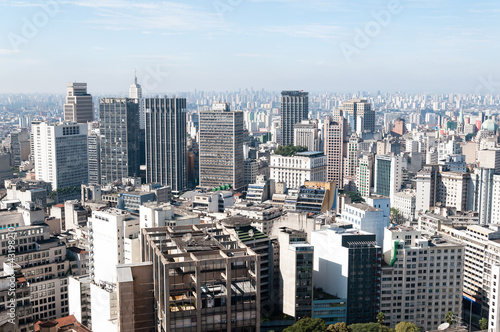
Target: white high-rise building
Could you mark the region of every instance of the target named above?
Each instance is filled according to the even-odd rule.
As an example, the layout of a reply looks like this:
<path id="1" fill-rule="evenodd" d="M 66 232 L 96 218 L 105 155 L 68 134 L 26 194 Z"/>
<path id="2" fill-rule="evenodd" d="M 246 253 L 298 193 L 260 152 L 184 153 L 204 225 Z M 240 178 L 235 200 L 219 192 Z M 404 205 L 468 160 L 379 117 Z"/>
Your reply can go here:
<path id="1" fill-rule="evenodd" d="M 275 180 L 275 182 L 281 182 L 286 183 L 287 188 L 299 189 L 306 181 L 315 181 L 324 182 L 326 177 L 326 156 L 321 152 L 302 152 L 292 156 L 283 156 L 275 154 L 271 155 L 270 168 L 270 178 Z"/>
<path id="2" fill-rule="evenodd" d="M 37 180 L 43 180 L 52 184 L 52 190 L 70 187 L 79 187 L 83 184 L 88 182 L 87 124 L 65 123 L 50 124 L 46 122 L 37 122 L 32 122 L 32 133 L 35 174 Z"/>
<path id="3" fill-rule="evenodd" d="M 92 217 L 88 220 L 90 251 L 90 276 L 92 280 L 90 287 L 92 320 L 93 331 L 102 332 L 118 331 L 117 322 L 117 291 L 116 287 L 117 281 L 117 265 L 140 263 L 140 242 L 139 238 L 140 226 L 140 220 L 129 213 L 118 209 L 108 209 L 100 211 L 94 211 Z"/>
<path id="4" fill-rule="evenodd" d="M 389 227 L 389 218 L 384 217 L 384 212 L 383 210 L 369 205 L 365 203 L 355 203 L 351 204 L 346 204 L 342 212 L 341 222 L 342 221 L 353 224 L 353 228 L 377 235 L 376 236 L 376 240 L 378 245 L 382 246 L 383 242 L 384 230 L 385 227 Z"/>
<path id="5" fill-rule="evenodd" d="M 139 117 L 140 129 L 145 129 L 145 112 L 144 101 L 142 93 L 142 89 L 141 85 L 137 83 L 137 76 L 135 76 L 134 79 L 134 83 L 130 86 L 129 91 L 129 98 L 134 99 L 135 102 L 139 104 Z"/>

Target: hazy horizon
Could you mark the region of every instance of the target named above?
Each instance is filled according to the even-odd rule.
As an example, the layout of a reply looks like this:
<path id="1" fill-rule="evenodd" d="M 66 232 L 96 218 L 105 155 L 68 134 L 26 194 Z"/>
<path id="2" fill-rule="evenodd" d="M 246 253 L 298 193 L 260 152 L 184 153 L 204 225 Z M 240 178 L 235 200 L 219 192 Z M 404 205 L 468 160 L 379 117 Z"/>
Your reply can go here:
<path id="1" fill-rule="evenodd" d="M 41 93 L 64 94 L 67 82 L 87 82 L 90 94 L 114 94 L 128 91 L 136 69 L 139 82 L 147 93 L 155 94 L 164 91 L 236 91 L 244 86 L 273 91 L 296 89 L 312 92 L 328 92 L 351 93 L 361 91 L 417 93 L 467 93 L 500 94 L 500 68 L 498 64 L 500 3 L 439 0 L 416 0 L 360 1 L 356 3 L 340 0 L 236 0 L 184 1 L 54 0 L 42 2 L 0 0 L 0 26 L 3 33 L 0 37 L 0 93 Z"/>

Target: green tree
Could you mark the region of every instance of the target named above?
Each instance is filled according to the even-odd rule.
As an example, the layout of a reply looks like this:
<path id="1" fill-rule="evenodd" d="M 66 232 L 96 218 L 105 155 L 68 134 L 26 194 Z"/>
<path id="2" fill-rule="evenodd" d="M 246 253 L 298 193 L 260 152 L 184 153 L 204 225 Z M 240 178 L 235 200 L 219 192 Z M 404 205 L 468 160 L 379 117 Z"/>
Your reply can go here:
<path id="1" fill-rule="evenodd" d="M 359 193 L 351 191 L 347 191 L 343 193 L 349 196 L 350 196 L 351 200 L 352 203 L 356 203 L 365 202 L 365 201 L 361 195 Z"/>
<path id="2" fill-rule="evenodd" d="M 420 332 L 420 330 L 417 326 L 417 325 L 411 322 L 401 322 L 397 324 L 395 328 L 395 332 Z"/>
<path id="3" fill-rule="evenodd" d="M 322 319 L 318 318 L 313 319 L 311 318 L 303 318 L 295 323 L 295 324 L 285 329 L 284 332 L 323 332 L 327 330 L 327 325 Z"/>
<path id="4" fill-rule="evenodd" d="M 396 224 L 403 224 L 405 220 L 404 216 L 403 216 L 397 208 L 390 208 L 390 217 L 391 223 Z"/>
<path id="5" fill-rule="evenodd" d="M 338 332 L 351 332 L 351 330 L 348 325 L 344 322 L 338 322 L 340 323 L 333 324 L 328 326 L 327 331 Z"/>
<path id="6" fill-rule="evenodd" d="M 377 323 L 371 322 L 373 323 L 360 323 L 349 325 L 349 328 L 350 326 L 352 332 L 379 332 L 380 328 L 379 324 Z M 386 329 L 383 330 L 386 331 Z"/>
<path id="7" fill-rule="evenodd" d="M 479 320 L 479 325 L 481 330 L 487 330 L 488 328 L 488 320 L 484 317 Z"/>
<path id="8" fill-rule="evenodd" d="M 452 325 L 454 322 L 454 313 L 450 311 L 448 311 L 445 316 L 445 319 L 448 324 Z"/>
<path id="9" fill-rule="evenodd" d="M 288 156 L 292 156 L 300 152 L 305 152 L 308 150 L 307 147 L 303 146 L 299 146 L 288 145 L 284 146 L 278 146 L 274 153 L 277 155 Z"/>
<path id="10" fill-rule="evenodd" d="M 377 320 L 378 324 L 382 325 L 383 323 L 384 325 L 385 318 L 385 314 L 383 312 L 379 312 L 377 315 Z"/>

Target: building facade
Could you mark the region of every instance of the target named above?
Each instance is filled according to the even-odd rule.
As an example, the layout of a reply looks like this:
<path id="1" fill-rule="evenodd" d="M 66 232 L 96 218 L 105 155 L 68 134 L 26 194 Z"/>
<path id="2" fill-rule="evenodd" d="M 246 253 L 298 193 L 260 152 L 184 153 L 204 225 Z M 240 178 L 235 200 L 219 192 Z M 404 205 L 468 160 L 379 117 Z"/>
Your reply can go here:
<path id="1" fill-rule="evenodd" d="M 63 106 L 64 116 L 64 121 L 70 122 L 83 123 L 92 122 L 94 119 L 94 108 L 91 95 L 87 93 L 87 83 L 67 83 L 67 90 L 66 101 Z"/>
<path id="2" fill-rule="evenodd" d="M 230 184 L 235 189 L 240 189 L 245 185 L 244 180 L 243 153 L 243 111 L 231 111 L 229 103 L 218 103 L 213 105 L 212 110 L 208 111 L 200 112 L 199 122 L 200 124 L 199 134 L 200 186 L 209 187 L 216 187 L 222 185 Z"/>
<path id="3" fill-rule="evenodd" d="M 281 182 L 285 183 L 287 188 L 297 189 L 305 183 L 305 181 L 317 181 L 324 182 L 326 175 L 326 156 L 321 152 L 302 152 L 292 156 L 271 155 L 270 176 L 276 183 Z"/>
<path id="4" fill-rule="evenodd" d="M 139 105 L 133 99 L 125 98 L 101 98 L 99 105 L 99 122 L 101 139 L 100 144 L 100 154 L 101 184 L 110 184 L 119 181 L 126 177 L 135 177 L 140 176 L 140 129 L 138 120 L 139 116 Z"/>
<path id="5" fill-rule="evenodd" d="M 168 98 L 145 98 L 146 127 L 146 181 L 149 183 L 157 182 L 171 187 L 173 192 L 179 192 L 186 188 L 187 184 L 187 169 L 186 114 L 186 98 Z"/>
<path id="6" fill-rule="evenodd" d="M 308 92 L 298 91 L 282 91 L 281 96 L 281 139 L 279 144 L 285 146 L 294 144 L 294 128 L 296 124 L 308 118 Z"/>
<path id="7" fill-rule="evenodd" d="M 325 121 L 324 130 L 324 153 L 327 159 L 326 181 L 334 181 L 338 184 L 340 188 L 343 188 L 344 158 L 346 154 L 345 149 L 346 148 L 345 144 L 347 128 L 345 119 L 343 117 L 339 117 L 338 121 L 334 122 L 331 117 L 327 117 Z"/>
<path id="8" fill-rule="evenodd" d="M 65 123 L 50 124 L 46 122 L 32 122 L 32 133 L 34 149 L 34 159 L 36 179 L 52 183 L 52 190 L 56 190 L 60 188 L 74 187 L 78 187 L 88 182 L 87 126 L 87 124 Z"/>

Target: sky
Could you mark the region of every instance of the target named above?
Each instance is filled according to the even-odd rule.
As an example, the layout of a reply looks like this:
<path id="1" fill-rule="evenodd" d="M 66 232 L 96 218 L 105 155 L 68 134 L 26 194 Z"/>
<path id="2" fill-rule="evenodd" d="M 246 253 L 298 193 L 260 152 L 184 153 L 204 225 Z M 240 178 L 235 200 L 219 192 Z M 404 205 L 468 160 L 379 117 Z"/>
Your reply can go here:
<path id="1" fill-rule="evenodd" d="M 447 92 L 500 92 L 500 1 L 428 0 L 184 0 L 180 1 L 136 0 L 50 0 L 31 1 L 0 0 L 0 93 L 65 93 L 66 82 L 87 82 L 89 93 L 127 93 L 135 72 L 146 93 L 204 90 L 215 91 L 236 90 L 240 88 L 344 92 L 362 91 Z"/>

